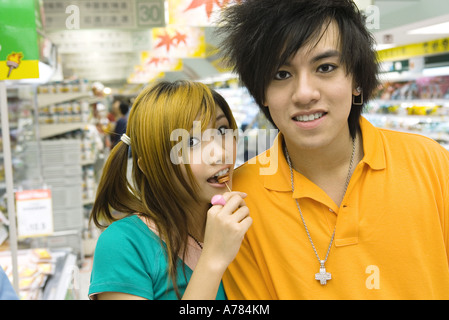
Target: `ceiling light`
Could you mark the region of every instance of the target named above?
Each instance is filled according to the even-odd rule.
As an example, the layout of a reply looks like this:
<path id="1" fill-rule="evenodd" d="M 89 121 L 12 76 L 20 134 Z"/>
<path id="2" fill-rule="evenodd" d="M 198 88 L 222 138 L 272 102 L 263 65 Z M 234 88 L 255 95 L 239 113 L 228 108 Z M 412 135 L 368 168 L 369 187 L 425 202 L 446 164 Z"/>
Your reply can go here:
<path id="1" fill-rule="evenodd" d="M 373 1 L 371 0 L 356 0 L 354 1 L 357 6 L 359 9 L 360 10 L 365 10 L 368 6 L 373 5 Z"/>
<path id="2" fill-rule="evenodd" d="M 423 70 L 423 75 L 426 76 L 444 76 L 449 74 L 449 67 L 438 67 L 434 68 L 427 68 Z"/>
<path id="3" fill-rule="evenodd" d="M 396 47 L 397 45 L 393 43 L 389 44 L 376 44 L 375 46 L 375 50 L 378 51 L 389 49 Z"/>
<path id="4" fill-rule="evenodd" d="M 415 29 L 408 31 L 408 34 L 449 34 L 449 22 L 443 22 L 445 23 L 441 23 L 432 25 L 425 27 Z"/>

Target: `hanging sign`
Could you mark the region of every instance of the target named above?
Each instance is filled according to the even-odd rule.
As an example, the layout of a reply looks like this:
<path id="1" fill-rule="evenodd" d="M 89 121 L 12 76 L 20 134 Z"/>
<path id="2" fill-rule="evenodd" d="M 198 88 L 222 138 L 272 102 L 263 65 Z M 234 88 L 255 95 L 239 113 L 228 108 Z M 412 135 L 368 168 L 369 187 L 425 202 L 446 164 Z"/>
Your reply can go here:
<path id="1" fill-rule="evenodd" d="M 157 79 L 161 79 L 165 76 L 165 72 L 153 71 L 149 70 L 143 66 L 141 65 L 136 65 L 134 68 L 133 72 L 128 76 L 127 81 L 128 83 L 139 84 L 146 84 Z"/>
<path id="2" fill-rule="evenodd" d="M 189 26 L 215 26 L 218 20 L 220 11 L 223 7 L 237 3 L 241 3 L 241 0 L 168 0 L 169 10 L 169 24 Z"/>
<path id="3" fill-rule="evenodd" d="M 169 71 L 182 71 L 183 67 L 183 62 L 181 58 L 158 57 L 154 56 L 151 51 L 141 51 L 141 65 L 151 70 L 156 71 L 162 72 Z"/>
<path id="4" fill-rule="evenodd" d="M 396 60 L 400 60 L 407 59 L 412 57 L 429 55 L 445 53 L 449 52 L 449 38 L 444 38 L 440 39 L 426 42 L 407 45 L 397 47 L 378 51 L 378 57 L 380 61 Z"/>
<path id="5" fill-rule="evenodd" d="M 39 58 L 38 35 L 36 29 L 36 18 L 35 9 L 40 10 L 37 1 L 21 0 L 1 0 L 0 6 L 0 80 L 12 80 L 32 78 L 39 78 Z"/>
<path id="6" fill-rule="evenodd" d="M 167 27 L 165 28 L 154 28 L 151 30 L 152 34 L 152 54 L 156 57 L 185 58 L 205 58 L 205 49 L 206 45 L 205 40 L 205 32 L 204 28 L 194 27 Z"/>
<path id="7" fill-rule="evenodd" d="M 127 78 L 128 83 L 148 83 L 159 78 L 163 78 L 165 76 L 165 72 L 171 72 L 182 71 L 183 67 L 183 60 L 178 58 L 162 57 L 154 56 L 151 51 L 142 51 L 140 55 L 140 64 L 135 66 L 133 71 L 131 75 Z"/>
<path id="8" fill-rule="evenodd" d="M 38 189 L 36 190 L 29 190 L 17 192 L 15 193 L 16 201 L 16 210 L 18 230 L 18 237 L 21 238 L 49 235 L 53 233 L 53 216 L 52 205 L 51 190 L 47 189 Z"/>
<path id="9" fill-rule="evenodd" d="M 115 1 L 109 0 L 44 0 L 46 30 L 66 30 L 114 29 L 136 29 L 156 27 L 160 27 L 165 25 L 165 19 L 164 0 L 119 0 Z"/>

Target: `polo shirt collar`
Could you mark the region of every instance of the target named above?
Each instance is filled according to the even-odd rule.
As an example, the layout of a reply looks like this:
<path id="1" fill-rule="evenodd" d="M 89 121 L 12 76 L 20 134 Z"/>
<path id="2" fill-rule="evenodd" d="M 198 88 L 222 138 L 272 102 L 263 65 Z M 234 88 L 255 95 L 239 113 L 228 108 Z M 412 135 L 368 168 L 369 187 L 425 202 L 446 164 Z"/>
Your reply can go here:
<path id="1" fill-rule="evenodd" d="M 381 170 L 386 168 L 385 152 L 385 148 L 383 140 L 379 129 L 374 127 L 370 122 L 363 117 L 361 117 L 360 121 L 360 125 L 362 133 L 363 141 L 364 153 L 364 157 L 362 161 L 370 166 L 374 170 Z"/>
<path id="2" fill-rule="evenodd" d="M 272 166 L 277 164 L 277 171 L 271 174 L 264 175 L 264 187 L 274 191 L 287 192 L 292 190 L 291 185 L 291 177 L 289 167 L 283 152 L 283 143 L 284 139 L 282 133 L 279 133 L 274 140 L 272 147 L 265 153 L 266 156 L 263 167 Z M 386 168 L 384 144 L 381 135 L 378 129 L 373 126 L 370 122 L 361 116 L 360 125 L 363 139 L 364 155 L 362 162 L 366 163 L 372 170 L 381 170 Z M 301 186 L 301 188 L 296 188 L 293 195 L 294 198 L 309 197 L 314 198 L 319 194 L 325 194 L 322 190 L 313 183 L 298 172 L 294 170 L 295 186 Z"/>

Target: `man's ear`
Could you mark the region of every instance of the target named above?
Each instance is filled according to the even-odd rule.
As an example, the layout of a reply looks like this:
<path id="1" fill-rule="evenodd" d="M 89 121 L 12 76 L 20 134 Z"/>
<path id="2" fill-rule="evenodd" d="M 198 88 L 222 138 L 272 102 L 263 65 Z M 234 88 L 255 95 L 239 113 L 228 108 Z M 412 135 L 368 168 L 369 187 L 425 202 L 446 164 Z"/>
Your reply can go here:
<path id="1" fill-rule="evenodd" d="M 357 87 L 353 89 L 353 95 L 355 96 L 359 96 L 362 92 L 362 91 L 361 87 Z"/>

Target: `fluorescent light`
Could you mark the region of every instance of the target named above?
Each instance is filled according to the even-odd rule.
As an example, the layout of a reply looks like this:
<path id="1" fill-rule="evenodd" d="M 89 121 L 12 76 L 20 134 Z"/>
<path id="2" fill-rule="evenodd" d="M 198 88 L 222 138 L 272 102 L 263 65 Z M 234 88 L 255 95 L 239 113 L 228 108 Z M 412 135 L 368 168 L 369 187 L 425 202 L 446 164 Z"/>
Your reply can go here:
<path id="1" fill-rule="evenodd" d="M 427 68 L 423 70 L 423 75 L 426 76 L 440 76 L 449 75 L 449 67 L 438 67 L 434 68 Z"/>
<path id="2" fill-rule="evenodd" d="M 365 10 L 368 6 L 373 5 L 373 1 L 371 0 L 354 0 L 355 3 L 359 9 L 360 10 Z"/>
<path id="3" fill-rule="evenodd" d="M 432 25 L 425 27 L 415 29 L 408 31 L 408 34 L 449 34 L 449 22 L 443 22 L 445 23 L 441 23 Z"/>
<path id="4" fill-rule="evenodd" d="M 375 50 L 378 51 L 389 49 L 393 48 L 397 46 L 396 44 L 376 44 L 375 46 Z"/>

